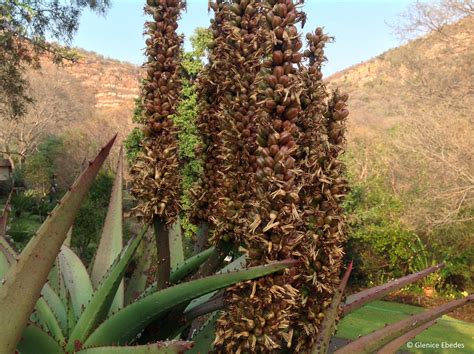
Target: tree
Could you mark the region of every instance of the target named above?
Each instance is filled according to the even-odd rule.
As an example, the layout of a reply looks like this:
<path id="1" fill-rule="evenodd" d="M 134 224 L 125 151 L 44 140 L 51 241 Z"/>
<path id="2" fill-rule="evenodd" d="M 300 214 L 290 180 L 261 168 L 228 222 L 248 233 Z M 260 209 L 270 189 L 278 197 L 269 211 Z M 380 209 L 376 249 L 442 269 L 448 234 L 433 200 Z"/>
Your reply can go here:
<path id="1" fill-rule="evenodd" d="M 455 22 L 463 18 L 474 14 L 474 0 L 446 0 L 424 1 L 417 0 L 409 5 L 405 12 L 400 15 L 400 21 L 394 27 L 396 33 L 402 40 L 412 39 L 430 32 L 437 32 L 446 36 L 445 27 L 449 24 Z"/>
<path id="2" fill-rule="evenodd" d="M 68 44 L 78 28 L 81 11 L 86 7 L 103 14 L 109 5 L 109 0 L 71 0 L 66 2 L 58 0 L 4 0 L 0 5 L 0 116 L 11 117 L 15 118 L 25 114 L 28 105 L 31 101 L 31 97 L 27 93 L 28 84 L 24 76 L 26 68 L 31 66 L 38 67 L 40 63 L 39 59 L 41 55 L 47 55 L 56 63 L 66 60 L 75 60 L 75 53 L 68 48 L 47 41 L 46 37 Z"/>
<path id="3" fill-rule="evenodd" d="M 0 124 L 2 128 L 0 132 L 0 151 L 10 160 L 13 165 L 17 163 L 20 165 L 24 163 L 28 155 L 32 153 L 45 136 L 60 132 L 62 128 L 76 120 L 85 121 L 90 115 L 95 99 L 92 93 L 87 93 L 77 79 L 68 74 L 63 70 L 59 70 L 51 65 L 44 65 L 42 72 L 30 70 L 28 74 L 30 86 L 26 93 L 36 101 L 20 119 L 10 119 L 6 116 L 0 114 Z"/>

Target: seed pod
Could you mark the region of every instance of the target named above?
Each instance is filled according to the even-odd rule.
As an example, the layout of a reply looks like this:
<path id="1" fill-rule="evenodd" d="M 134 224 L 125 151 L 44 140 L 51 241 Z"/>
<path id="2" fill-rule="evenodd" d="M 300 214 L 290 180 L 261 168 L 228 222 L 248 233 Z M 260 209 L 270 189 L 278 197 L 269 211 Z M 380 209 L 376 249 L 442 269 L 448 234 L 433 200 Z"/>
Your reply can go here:
<path id="1" fill-rule="evenodd" d="M 269 153 L 270 151 L 270 156 L 274 156 L 279 152 L 280 148 L 278 145 L 272 145 L 271 147 L 270 145 Z"/>
<path id="2" fill-rule="evenodd" d="M 297 116 L 299 112 L 299 109 L 297 108 L 290 108 L 286 110 L 284 114 L 285 119 L 290 120 L 291 120 Z"/>
<path id="3" fill-rule="evenodd" d="M 273 69 L 273 73 L 274 77 L 276 77 L 277 81 L 283 74 L 284 76 L 285 71 L 283 67 L 281 66 L 277 66 Z"/>

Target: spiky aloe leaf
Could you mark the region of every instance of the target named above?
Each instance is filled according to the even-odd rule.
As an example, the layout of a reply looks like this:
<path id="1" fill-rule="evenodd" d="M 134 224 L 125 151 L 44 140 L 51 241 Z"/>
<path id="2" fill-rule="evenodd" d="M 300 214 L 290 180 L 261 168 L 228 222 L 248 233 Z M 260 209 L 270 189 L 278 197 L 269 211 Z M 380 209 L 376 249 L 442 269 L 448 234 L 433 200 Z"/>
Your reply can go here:
<path id="1" fill-rule="evenodd" d="M 49 335 L 40 328 L 34 324 L 30 324 L 22 331 L 22 337 L 17 346 L 17 352 L 24 354 L 36 354 L 40 353 L 57 354 L 65 354 L 64 350 L 58 342 L 57 342 Z"/>
<path id="2" fill-rule="evenodd" d="M 195 271 L 205 262 L 211 257 L 215 254 L 217 254 L 217 251 L 215 247 L 211 247 L 191 257 L 180 263 L 177 267 L 172 269 L 170 279 L 171 284 L 175 284 L 182 280 L 185 277 L 189 275 Z"/>
<path id="3" fill-rule="evenodd" d="M 84 349 L 75 353 L 77 354 L 106 354 L 110 353 L 115 354 L 175 354 L 182 353 L 192 347 L 192 342 L 178 341 L 170 341 L 168 342 L 161 342 L 150 344 L 138 346 L 117 347 L 113 346 L 103 347 L 99 347 Z"/>
<path id="4" fill-rule="evenodd" d="M 232 285 L 238 282 L 252 279 L 276 272 L 288 267 L 295 265 L 297 262 L 293 260 L 288 260 L 235 272 L 211 276 L 170 287 L 150 295 L 131 304 L 110 317 L 104 322 L 90 335 L 85 344 L 90 346 L 95 345 L 109 345 L 110 343 L 123 344 L 127 343 L 137 336 L 147 325 L 174 307 L 207 293 Z"/>
<path id="5" fill-rule="evenodd" d="M 138 263 L 130 279 L 126 288 L 124 301 L 125 301 L 126 306 L 135 300 L 145 291 L 148 277 L 153 258 L 156 254 L 156 247 L 152 244 L 151 237 L 147 236 L 141 245 L 142 253 L 139 257 Z"/>
<path id="6" fill-rule="evenodd" d="M 425 324 L 410 331 L 389 343 L 381 348 L 377 353 L 380 354 L 395 354 L 399 349 L 403 345 L 411 339 L 415 337 L 436 323 L 436 321 L 432 321 Z"/>
<path id="7" fill-rule="evenodd" d="M 240 270 L 245 266 L 246 262 L 246 257 L 247 256 L 243 255 L 230 263 L 216 273 L 219 274 L 223 274 L 227 272 Z M 185 308 L 184 315 L 185 315 L 197 307 L 205 303 L 211 299 L 218 291 L 214 291 L 206 294 L 198 298 L 196 298 Z"/>
<path id="8" fill-rule="evenodd" d="M 416 328 L 423 325 L 428 322 L 435 320 L 445 314 L 474 300 L 474 294 L 461 299 L 453 301 L 435 308 L 426 311 L 385 327 L 370 334 L 362 337 L 352 342 L 335 352 L 335 353 L 340 354 L 367 353 L 373 353 L 392 341 L 402 336 Z"/>
<path id="9" fill-rule="evenodd" d="M 48 283 L 46 283 L 43 288 L 41 294 L 43 298 L 48 305 L 51 309 L 55 316 L 63 334 L 68 333 L 68 325 L 67 312 L 66 308 L 64 304 L 56 293 Z"/>
<path id="10" fill-rule="evenodd" d="M 183 278 L 197 270 L 206 260 L 214 254 L 218 254 L 214 246 L 202 251 L 202 252 L 187 259 L 177 268 L 171 271 L 170 282 L 172 284 L 176 284 L 183 279 Z M 141 298 L 142 298 L 153 293 L 157 290 L 156 282 L 148 287 L 142 294 Z"/>
<path id="11" fill-rule="evenodd" d="M 0 279 L 3 279 L 4 276 L 7 272 L 11 265 L 12 264 L 16 263 L 17 256 L 16 253 L 6 240 L 2 237 L 0 235 Z M 0 285 L 1 287 L 1 282 Z"/>
<path id="12" fill-rule="evenodd" d="M 93 287 L 97 288 L 110 267 L 114 261 L 121 252 L 123 247 L 123 230 L 122 213 L 123 207 L 122 203 L 123 177 L 123 150 L 121 149 L 119 155 L 118 166 L 117 164 L 116 175 L 111 194 L 108 210 L 93 265 L 91 273 L 91 279 Z M 124 306 L 124 287 L 122 282 L 117 291 L 116 296 L 111 307 L 111 311 L 116 311 Z"/>
<path id="13" fill-rule="evenodd" d="M 170 260 L 171 269 L 174 269 L 184 262 L 184 253 L 182 239 L 182 235 L 180 223 L 178 217 L 178 221 L 173 224 L 170 228 L 169 233 Z"/>
<path id="14" fill-rule="evenodd" d="M 72 238 L 72 234 L 73 228 L 71 227 L 68 231 L 67 236 L 63 244 L 68 247 L 71 247 Z"/>
<path id="15" fill-rule="evenodd" d="M 101 151 L 96 158 L 80 176 L 38 230 L 36 234 L 27 245 L 20 256 L 17 263 L 10 268 L 6 275 L 4 284 L 0 289 L 0 317 L 3 323 L 9 324 L 0 331 L 0 353 L 7 353 L 13 352 L 28 321 L 30 315 L 40 295 L 41 289 L 46 281 L 55 259 L 80 208 L 81 204 L 101 166 L 108 155 L 115 139 L 115 136 Z"/>
<path id="16" fill-rule="evenodd" d="M 161 331 L 167 335 L 180 333 L 185 328 L 189 326 L 189 321 L 194 320 L 194 313 L 199 313 L 203 308 L 208 303 L 217 295 L 218 291 L 214 291 L 194 299 L 188 304 L 185 303 L 181 308 L 175 309 L 177 314 L 175 319 L 172 321 L 167 321 L 167 323 L 161 326 Z M 223 274 L 227 272 L 243 269 L 246 262 L 246 256 L 243 255 L 215 273 L 218 274 Z M 195 319 L 191 325 L 191 331 L 198 330 L 196 329 L 202 327 L 202 319 Z M 216 305 L 213 302 L 211 306 Z M 170 338 L 174 338 L 171 335 Z"/>
<path id="17" fill-rule="evenodd" d="M 39 298 L 35 307 L 37 311 L 34 319 L 38 321 L 43 327 L 48 329 L 57 341 L 64 344 L 64 337 L 63 333 L 66 333 L 67 327 L 67 319 L 65 322 L 64 313 L 64 308 L 60 300 L 50 286 L 46 282 L 41 292 L 42 297 Z M 5 239 L 0 238 L 0 278 L 3 278 L 4 275 L 11 266 L 17 262 L 17 253 L 8 243 Z"/>
<path id="18" fill-rule="evenodd" d="M 340 305 L 342 300 L 343 294 L 351 273 L 353 264 L 351 262 L 345 273 L 337 290 L 334 295 L 331 303 L 329 307 L 325 313 L 324 312 L 325 316 L 320 326 L 320 330 L 317 336 L 316 341 L 312 354 L 325 354 L 327 353 L 330 341 L 335 329 L 336 323 Z"/>
<path id="19" fill-rule="evenodd" d="M 12 264 L 17 261 L 17 252 L 11 246 L 5 238 L 0 236 L 0 252 L 3 256 L 4 262 L 9 263 L 7 264 Z"/>
<path id="20" fill-rule="evenodd" d="M 93 294 L 93 290 L 90 278 L 86 268 L 79 258 L 71 249 L 64 245 L 63 245 L 58 256 L 60 267 L 60 273 L 71 300 L 76 320 L 79 318 L 84 308 L 90 300 Z"/>
<path id="21" fill-rule="evenodd" d="M 83 343 L 92 331 L 106 316 L 109 311 L 117 290 L 123 279 L 126 269 L 148 228 L 147 225 L 140 234 L 131 240 L 129 244 L 123 251 L 99 285 L 92 298 L 79 319 L 70 336 L 66 349 L 70 351 L 74 349 L 75 342 Z"/>
<path id="22" fill-rule="evenodd" d="M 65 338 L 61 328 L 53 312 L 44 299 L 45 298 L 39 298 L 36 304 L 35 308 L 37 312 L 38 317 L 38 321 L 44 328 L 48 330 L 55 339 L 61 344 L 65 344 Z"/>
<path id="23" fill-rule="evenodd" d="M 210 318 L 207 322 L 199 332 L 192 336 L 192 340 L 194 343 L 194 347 L 185 353 L 190 354 L 195 354 L 206 353 L 211 352 L 213 347 L 213 343 L 215 339 L 215 332 L 216 322 L 219 316 L 217 311 Z"/>
<path id="24" fill-rule="evenodd" d="M 415 282 L 440 269 L 444 267 L 443 263 L 437 265 L 416 273 L 394 280 L 385 284 L 361 291 L 361 292 L 348 296 L 343 309 L 344 316 L 368 303 L 381 298 L 393 291 L 400 289 L 407 285 Z"/>

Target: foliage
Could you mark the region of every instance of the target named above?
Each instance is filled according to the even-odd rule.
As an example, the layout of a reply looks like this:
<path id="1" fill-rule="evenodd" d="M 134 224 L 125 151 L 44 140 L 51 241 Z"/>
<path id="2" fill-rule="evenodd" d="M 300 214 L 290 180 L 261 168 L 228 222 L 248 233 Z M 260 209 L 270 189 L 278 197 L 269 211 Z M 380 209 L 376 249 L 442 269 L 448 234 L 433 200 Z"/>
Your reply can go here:
<path id="1" fill-rule="evenodd" d="M 186 282 L 157 291 L 155 286 L 146 290 L 144 286 L 134 289 L 140 298 L 125 307 L 120 306 L 117 311 L 108 316 L 114 297 L 124 291 L 121 285 L 126 270 L 147 230 L 147 226 L 123 248 L 114 262 L 94 264 L 104 275 L 100 283 L 93 287 L 85 267 L 71 249 L 62 244 L 86 194 L 111 148 L 114 139 L 103 148 L 97 157 L 77 180 L 73 187 L 64 197 L 51 216 L 40 228 L 37 235 L 19 256 L 4 239 L 0 237 L 0 276 L 3 280 L 0 286 L 0 314 L 3 319 L 8 319 L 12 326 L 0 333 L 0 350 L 3 354 L 18 351 L 25 353 L 39 352 L 60 353 L 72 352 L 81 353 L 97 352 L 99 346 L 105 346 L 101 351 L 110 352 L 109 346 L 118 344 L 129 345 L 153 319 L 162 319 L 172 309 L 204 295 L 236 283 L 260 277 L 295 265 L 295 261 L 277 262 L 269 265 L 220 274 Z M 119 177 L 111 199 L 112 206 L 107 217 L 109 223 L 104 226 L 104 235 L 112 241 L 120 235 L 112 231 L 123 223 L 119 206 L 122 186 L 121 173 L 117 171 Z M 202 253 L 177 263 L 170 275 L 171 282 L 176 283 L 195 271 L 215 253 L 212 248 Z M 137 346 L 128 348 L 126 352 L 177 353 L 190 348 L 190 343 L 175 341 L 158 343 L 151 346 Z M 181 242 L 172 241 L 175 254 L 184 252 L 175 247 Z M 162 322 L 167 326 L 173 327 L 176 323 Z M 96 260 L 103 255 L 98 253 Z M 97 196 L 97 190 L 91 196 Z"/>
<path id="2" fill-rule="evenodd" d="M 63 148 L 63 142 L 61 138 L 50 135 L 44 141 L 40 143 L 36 151 L 30 157 L 27 164 L 23 168 L 23 175 L 26 184 L 29 188 L 37 191 L 44 196 L 57 193 L 57 191 L 52 191 L 51 189 L 55 183 L 55 172 L 59 169 L 58 160 Z"/>
<path id="3" fill-rule="evenodd" d="M 63 60 L 73 60 L 77 57 L 74 52 L 69 49 L 46 41 L 46 37 L 56 40 L 70 42 L 78 27 L 80 15 L 83 9 L 87 7 L 95 11 L 103 13 L 109 5 L 109 0 L 83 0 L 66 3 L 54 0 L 41 0 L 37 1 L 23 0 L 5 0 L 0 5 L 0 43 L 1 47 L 0 54 L 0 93 L 0 116 L 16 117 L 23 115 L 26 110 L 26 105 L 32 101 L 26 92 L 28 85 L 23 74 L 28 66 L 39 66 L 39 55 L 49 54 L 54 62 L 59 62 Z"/>
<path id="4" fill-rule="evenodd" d="M 97 247 L 102 225 L 106 215 L 109 198 L 114 178 L 111 172 L 104 171 L 98 175 L 81 207 L 73 227 L 72 240 L 71 246 L 75 249 L 78 255 L 86 265 L 90 263 Z"/>
<path id="5" fill-rule="evenodd" d="M 142 150 L 141 143 L 144 139 L 144 135 L 142 129 L 135 127 L 131 132 L 124 141 L 124 146 L 125 148 L 127 161 L 131 164 L 135 161 L 138 155 Z"/>
<path id="6" fill-rule="evenodd" d="M 347 259 L 355 259 L 355 269 L 354 274 L 355 278 L 364 283 L 373 282 L 377 283 L 406 274 L 414 269 L 415 262 L 420 250 L 414 241 L 418 238 L 415 233 L 399 222 L 399 213 L 402 212 L 400 201 L 395 198 L 382 187 L 379 181 L 373 180 L 364 186 L 354 184 L 346 202 L 346 210 L 350 216 L 350 224 L 351 230 L 347 246 Z"/>

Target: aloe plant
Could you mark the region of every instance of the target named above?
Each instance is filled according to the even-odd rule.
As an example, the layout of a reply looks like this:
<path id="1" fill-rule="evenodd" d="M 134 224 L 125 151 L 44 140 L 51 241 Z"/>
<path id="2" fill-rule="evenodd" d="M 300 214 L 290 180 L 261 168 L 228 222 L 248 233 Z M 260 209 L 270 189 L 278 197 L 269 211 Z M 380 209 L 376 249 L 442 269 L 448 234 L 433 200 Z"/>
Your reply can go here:
<path id="1" fill-rule="evenodd" d="M 213 247 L 184 260 L 179 224 L 175 225 L 169 235 L 171 248 L 172 269 L 167 277 L 173 285 L 160 291 L 154 286 L 146 288 L 144 282 L 132 278 L 129 283 L 137 294 L 124 303 L 124 275 L 147 231 L 149 225 L 145 225 L 141 233 L 131 238 L 126 246 L 122 247 L 122 153 L 120 156 L 106 220 L 91 274 L 72 249 L 64 244 L 80 205 L 114 142 L 115 136 L 101 151 L 96 158 L 78 178 L 21 254 L 17 254 L 4 237 L 0 237 L 0 318 L 10 324 L 0 333 L 0 353 L 98 353 L 121 352 L 144 353 L 179 353 L 191 348 L 192 343 L 188 341 L 166 341 L 151 345 L 137 345 L 137 338 L 150 322 L 162 319 L 173 308 L 185 306 L 194 299 L 236 283 L 260 277 L 293 266 L 296 262 L 291 260 L 227 273 L 223 273 L 179 283 L 184 278 L 198 271 L 200 266 L 216 252 Z M 117 343 L 124 347 L 111 347 Z"/>

